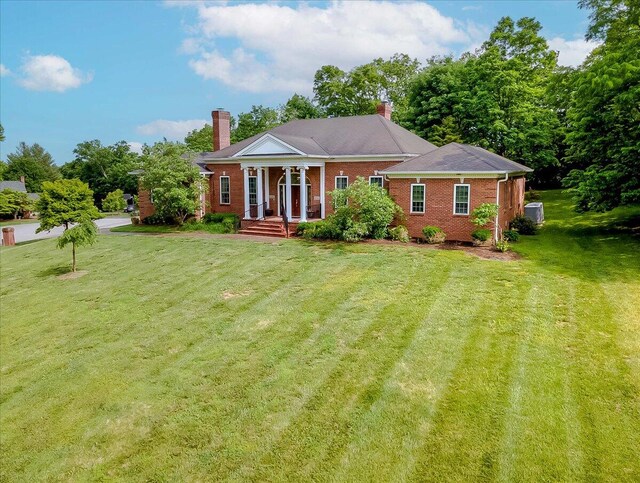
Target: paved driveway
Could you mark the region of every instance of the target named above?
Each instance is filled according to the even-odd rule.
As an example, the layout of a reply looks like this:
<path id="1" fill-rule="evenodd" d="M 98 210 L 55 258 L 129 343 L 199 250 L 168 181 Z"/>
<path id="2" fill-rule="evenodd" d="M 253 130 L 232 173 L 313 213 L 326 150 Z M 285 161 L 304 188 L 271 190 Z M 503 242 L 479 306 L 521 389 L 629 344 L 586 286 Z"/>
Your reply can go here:
<path id="1" fill-rule="evenodd" d="M 35 233 L 40 223 L 27 223 L 14 225 L 15 232 L 14 233 L 16 243 L 33 240 L 55 237 L 59 236 L 63 231 L 63 227 L 57 227 L 48 232 L 46 231 Z M 130 217 L 110 217 L 97 220 L 95 222 L 101 233 L 106 232 L 111 228 L 126 225 L 131 223 Z"/>

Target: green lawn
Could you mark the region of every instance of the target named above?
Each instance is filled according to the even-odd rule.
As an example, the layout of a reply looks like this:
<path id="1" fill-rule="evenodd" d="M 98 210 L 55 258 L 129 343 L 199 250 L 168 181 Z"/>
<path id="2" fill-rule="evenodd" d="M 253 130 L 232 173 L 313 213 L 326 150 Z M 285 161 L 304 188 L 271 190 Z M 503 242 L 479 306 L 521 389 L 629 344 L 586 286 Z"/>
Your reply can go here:
<path id="1" fill-rule="evenodd" d="M 511 262 L 482 260 L 460 251 L 435 250 L 419 246 L 319 244 L 287 239 L 267 243 L 223 238 L 102 236 L 94 247 L 79 250 L 79 267 L 89 273 L 73 281 L 56 278 L 69 264 L 70 252 L 57 250 L 53 239 L 1 250 L 0 481 L 72 480 L 195 481 L 213 480 L 342 481 L 639 481 L 640 469 L 640 242 L 626 227 L 639 222 L 640 209 L 620 209 L 608 214 L 576 215 L 557 191 L 544 194 L 547 223 L 539 236 L 525 238 L 516 245 L 524 259 Z"/>
<path id="2" fill-rule="evenodd" d="M 15 220 L 11 219 L 13 220 L 4 220 L 0 221 L 0 227 L 11 226 L 15 226 L 21 224 L 25 224 L 36 223 L 40 222 L 36 219 L 21 219 Z"/>
<path id="3" fill-rule="evenodd" d="M 143 224 L 135 225 L 127 225 L 111 228 L 111 232 L 149 233 L 166 233 L 189 232 L 204 232 L 214 234 L 223 234 L 227 233 L 226 227 L 221 223 L 187 223 L 181 226 L 159 225 L 147 225 Z"/>

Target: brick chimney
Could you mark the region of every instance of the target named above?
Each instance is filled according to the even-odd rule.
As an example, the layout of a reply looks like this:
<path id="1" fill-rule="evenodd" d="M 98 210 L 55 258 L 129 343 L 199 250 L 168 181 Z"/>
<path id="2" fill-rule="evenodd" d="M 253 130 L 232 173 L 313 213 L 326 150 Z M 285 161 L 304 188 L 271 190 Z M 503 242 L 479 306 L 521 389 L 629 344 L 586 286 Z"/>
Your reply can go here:
<path id="1" fill-rule="evenodd" d="M 213 141 L 213 148 L 215 152 L 230 146 L 230 113 L 219 108 L 219 109 L 212 111 Z"/>
<path id="2" fill-rule="evenodd" d="M 392 107 L 390 103 L 387 101 L 382 101 L 377 107 L 377 114 L 378 114 L 384 117 L 389 120 L 391 120 Z"/>

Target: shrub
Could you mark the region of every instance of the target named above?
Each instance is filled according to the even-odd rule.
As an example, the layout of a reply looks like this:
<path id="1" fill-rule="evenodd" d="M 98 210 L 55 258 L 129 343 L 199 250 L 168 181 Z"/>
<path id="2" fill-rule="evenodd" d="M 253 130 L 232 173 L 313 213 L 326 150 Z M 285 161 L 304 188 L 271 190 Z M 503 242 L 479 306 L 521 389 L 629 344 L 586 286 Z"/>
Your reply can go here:
<path id="1" fill-rule="evenodd" d="M 485 242 L 490 239 L 491 235 L 491 231 L 487 229 L 478 229 L 474 231 L 473 231 L 471 235 L 472 238 L 480 242 Z"/>
<path id="2" fill-rule="evenodd" d="M 438 227 L 434 226 L 426 226 L 421 230 L 428 244 L 436 244 L 445 242 L 446 235 L 442 229 Z"/>
<path id="3" fill-rule="evenodd" d="M 409 242 L 410 239 L 407 228 L 401 225 L 396 227 L 389 229 L 389 234 L 391 239 L 395 241 L 399 241 L 405 243 Z"/>
<path id="4" fill-rule="evenodd" d="M 300 237 L 304 236 L 305 230 L 311 225 L 313 225 L 313 223 L 305 222 L 301 222 L 296 226 L 296 230 L 295 234 Z"/>
<path id="5" fill-rule="evenodd" d="M 235 233 L 237 230 L 237 226 L 236 221 L 234 218 L 228 217 L 229 218 L 225 218 L 222 222 L 222 226 L 224 227 L 226 233 Z"/>
<path id="6" fill-rule="evenodd" d="M 342 234 L 338 239 L 354 241 L 354 240 L 368 237 L 378 239 L 385 238 L 388 232 L 388 227 L 395 218 L 399 217 L 402 212 L 401 208 L 391 199 L 386 190 L 375 184 L 371 185 L 360 176 L 356 181 L 345 189 L 335 190 L 331 193 L 333 202 L 336 207 L 334 214 L 327 218 L 328 222 L 334 225 Z"/>
<path id="7" fill-rule="evenodd" d="M 133 216 L 131 219 L 133 225 L 139 225 L 140 223 L 140 218 L 137 216 Z"/>
<path id="8" fill-rule="evenodd" d="M 476 226 L 481 227 L 485 226 L 490 222 L 494 220 L 498 213 L 498 205 L 493 203 L 483 203 L 473 210 L 472 215 L 472 221 Z"/>
<path id="9" fill-rule="evenodd" d="M 537 232 L 537 226 L 532 220 L 521 215 L 519 215 L 512 220 L 509 225 L 511 230 L 515 230 L 521 235 L 535 235 Z"/>
<path id="10" fill-rule="evenodd" d="M 519 234 L 517 231 L 513 230 L 505 230 L 503 233 L 503 237 L 506 241 L 513 242 L 517 242 L 519 238 Z"/>
<path id="11" fill-rule="evenodd" d="M 123 211 L 126 207 L 126 202 L 124 199 L 123 190 L 117 189 L 109 193 L 108 193 L 102 202 L 102 211 L 109 212 L 118 212 Z"/>
<path id="12" fill-rule="evenodd" d="M 221 223 L 225 219 L 225 215 L 221 213 L 207 213 L 203 216 L 202 221 L 205 223 Z"/>
<path id="13" fill-rule="evenodd" d="M 170 225 L 174 224 L 174 219 L 168 219 L 164 217 L 157 213 L 152 214 L 146 217 L 142 220 L 143 224 L 150 225 Z"/>
<path id="14" fill-rule="evenodd" d="M 495 246 L 496 250 L 497 250 L 504 253 L 504 252 L 508 251 L 510 247 L 508 241 L 505 239 L 496 242 Z"/>
<path id="15" fill-rule="evenodd" d="M 529 202 L 538 201 L 541 199 L 541 195 L 537 191 L 533 190 L 528 190 L 530 191 L 526 191 L 525 196 L 524 195 L 525 202 Z"/>

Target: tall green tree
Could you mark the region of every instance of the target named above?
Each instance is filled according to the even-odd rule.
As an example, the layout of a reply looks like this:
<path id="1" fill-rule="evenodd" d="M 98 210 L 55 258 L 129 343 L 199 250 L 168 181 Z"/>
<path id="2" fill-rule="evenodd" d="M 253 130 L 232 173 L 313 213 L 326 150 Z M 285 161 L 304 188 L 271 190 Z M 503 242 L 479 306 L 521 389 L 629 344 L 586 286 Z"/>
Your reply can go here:
<path id="1" fill-rule="evenodd" d="M 39 192 L 44 181 L 53 181 L 60 177 L 59 169 L 54 163 L 52 156 L 41 146 L 38 143 L 31 145 L 21 142 L 14 153 L 7 154 L 7 168 L 3 175 L 5 179 L 12 180 L 18 180 L 23 175 L 26 180 L 26 189 L 30 192 Z"/>
<path id="2" fill-rule="evenodd" d="M 307 97 L 295 93 L 285 104 L 280 107 L 280 122 L 284 123 L 298 119 L 311 119 L 323 117 L 322 111 Z"/>
<path id="3" fill-rule="evenodd" d="M 93 202 L 93 194 L 86 183 L 76 179 L 69 180 L 63 179 L 53 182 L 42 182 L 42 192 L 39 199 L 36 203 L 36 208 L 39 214 L 40 225 L 36 232 L 47 231 L 59 226 L 64 226 L 64 231 L 58 240 L 58 247 L 63 248 L 68 244 L 72 244 L 72 271 L 76 272 L 76 247 L 94 244 L 97 238 L 97 228 L 93 221 L 101 216 Z"/>
<path id="4" fill-rule="evenodd" d="M 140 178 L 140 186 L 151 193 L 155 210 L 159 216 L 181 224 L 199 208 L 201 196 L 206 190 L 206 183 L 200 174 L 198 167 L 194 165 L 185 146 L 178 143 L 160 142 L 148 148 L 143 156 L 142 174 Z"/>
<path id="5" fill-rule="evenodd" d="M 264 131 L 268 130 L 281 124 L 279 114 L 276 109 L 259 105 L 253 105 L 250 112 L 239 114 L 237 125 L 231 132 L 231 142 L 236 143 Z"/>
<path id="6" fill-rule="evenodd" d="M 121 141 L 109 146 L 103 146 L 99 140 L 80 142 L 74 150 L 75 159 L 61 167 L 61 174 L 68 179 L 78 179 L 87 183 L 93 192 L 95 203 L 99 206 L 108 193 L 120 188 L 124 192 L 133 194 L 137 193 L 137 178 L 129 173 L 139 167 L 140 163 L 139 156 L 131 150 L 127 142 Z"/>
<path id="7" fill-rule="evenodd" d="M 545 39 L 540 36 L 541 25 L 532 18 L 521 18 L 516 22 L 506 16 L 500 20 L 488 39 L 475 54 L 466 54 L 456 60 L 452 58 L 432 59 L 424 70 L 412 81 L 409 93 L 409 112 L 405 125 L 435 144 L 458 141 L 477 145 L 532 167 L 535 171 L 532 177 L 535 183 L 542 184 L 558 170 L 558 164 L 555 130 L 559 127 L 558 115 L 548 101 L 547 87 L 556 67 L 556 54 L 549 49 Z"/>
<path id="8" fill-rule="evenodd" d="M 209 124 L 205 124 L 205 126 L 200 129 L 195 129 L 188 134 L 187 135 L 184 140 L 185 143 L 190 150 L 194 152 L 209 152 L 213 151 L 213 127 Z"/>
<path id="9" fill-rule="evenodd" d="M 605 211 L 620 205 L 640 202 L 640 4 L 634 0 L 582 0 L 579 6 L 592 10 L 590 17 L 591 21 L 586 39 L 602 41 L 602 45 L 594 50 L 576 75 L 573 84 L 574 91 L 567 115 L 571 127 L 567 135 L 568 152 L 566 160 L 573 169 L 563 181 L 573 194 L 578 211 Z"/>
<path id="10" fill-rule="evenodd" d="M 318 70 L 314 77 L 314 95 L 319 107 L 329 116 L 348 116 L 372 114 L 376 112 L 376 105 L 383 100 L 389 101 L 394 105 L 393 119 L 399 121 L 404 119 L 408 106 L 408 101 L 406 95 L 408 85 L 413 76 L 418 72 L 420 65 L 418 61 L 404 54 L 396 54 L 387 60 L 378 58 L 369 63 L 355 67 L 347 73 L 335 66 L 325 65 Z"/>
<path id="11" fill-rule="evenodd" d="M 5 217 L 9 215 L 15 219 L 22 213 L 23 214 L 28 211 L 32 211 L 33 206 L 33 202 L 29 197 L 27 193 L 9 189 L 5 189 L 0 192 L 0 216 Z"/>

